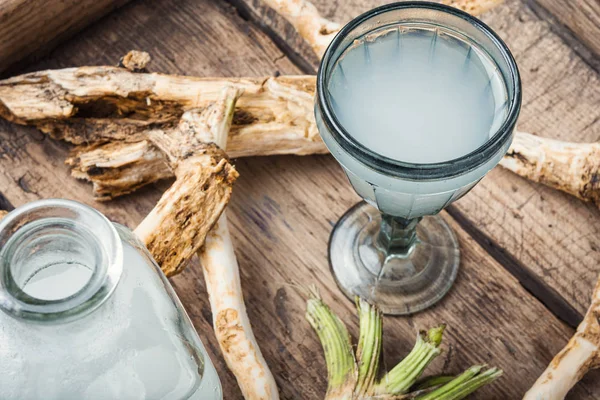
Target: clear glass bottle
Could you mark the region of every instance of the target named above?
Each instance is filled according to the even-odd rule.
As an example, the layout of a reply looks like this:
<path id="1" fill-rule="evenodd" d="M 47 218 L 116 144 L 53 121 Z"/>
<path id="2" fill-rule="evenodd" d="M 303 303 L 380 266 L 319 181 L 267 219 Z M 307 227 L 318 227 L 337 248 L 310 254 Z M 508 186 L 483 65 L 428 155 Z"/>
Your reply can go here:
<path id="1" fill-rule="evenodd" d="M 9 214 L 0 222 L 0 353 L 0 399 L 15 399 L 129 399 L 223 399 L 219 379 L 193 326 L 171 286 L 149 253 L 128 228 L 112 223 L 96 210 L 77 202 L 62 200 L 43 200 L 20 207 Z"/>

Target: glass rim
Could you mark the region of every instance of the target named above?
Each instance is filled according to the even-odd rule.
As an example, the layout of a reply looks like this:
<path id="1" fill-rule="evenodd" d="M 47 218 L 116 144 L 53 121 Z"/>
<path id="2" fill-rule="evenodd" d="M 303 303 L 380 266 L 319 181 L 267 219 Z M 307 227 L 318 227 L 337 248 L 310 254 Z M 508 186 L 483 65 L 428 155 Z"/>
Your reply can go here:
<path id="1" fill-rule="evenodd" d="M 317 73 L 316 104 L 319 108 L 323 117 L 323 121 L 337 143 L 356 160 L 381 173 L 405 179 L 442 179 L 462 175 L 477 168 L 485 163 L 511 138 L 520 111 L 521 101 L 521 83 L 519 71 L 515 60 L 507 45 L 490 27 L 478 19 L 459 9 L 442 4 L 425 1 L 408 1 L 388 4 L 375 8 L 360 15 L 348 23 L 338 32 L 325 51 Z M 347 36 L 363 23 L 381 14 L 405 8 L 420 8 L 438 11 L 456 16 L 465 20 L 486 35 L 500 51 L 509 69 L 511 82 L 503 82 L 507 86 L 512 83 L 513 95 L 509 102 L 509 110 L 502 124 L 487 141 L 473 151 L 455 159 L 433 163 L 414 163 L 396 160 L 372 151 L 353 137 L 338 120 L 333 109 L 328 93 L 325 89 L 328 83 L 328 73 L 330 65 L 338 60 L 331 57 Z M 468 38 L 468 34 L 460 32 Z"/>
<path id="2" fill-rule="evenodd" d="M 16 317 L 36 321 L 58 321 L 65 322 L 84 315 L 100 306 L 112 293 L 119 281 L 123 267 L 123 251 L 120 237 L 115 227 L 102 213 L 91 207 L 76 201 L 60 199 L 46 199 L 32 202 L 17 208 L 5 216 L 0 223 L 0 308 L 9 314 Z M 53 300 L 40 299 L 26 294 L 14 279 L 8 257 L 16 243 L 11 243 L 11 237 L 20 235 L 19 231 L 36 222 L 28 219 L 34 213 L 39 213 L 43 216 L 37 221 L 61 219 L 66 217 L 58 215 L 59 210 L 67 210 L 73 212 L 79 220 L 72 219 L 83 226 L 92 222 L 100 224 L 93 227 L 87 226 L 88 230 L 102 228 L 108 234 L 107 241 L 102 243 L 103 253 L 100 260 L 103 265 L 97 265 L 86 284 L 70 296 Z"/>

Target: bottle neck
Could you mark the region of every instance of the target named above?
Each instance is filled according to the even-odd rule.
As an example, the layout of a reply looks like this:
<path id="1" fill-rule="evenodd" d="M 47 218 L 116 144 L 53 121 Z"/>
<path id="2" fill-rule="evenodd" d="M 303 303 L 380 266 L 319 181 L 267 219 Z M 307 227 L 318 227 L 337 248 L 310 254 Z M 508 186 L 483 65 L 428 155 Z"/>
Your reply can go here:
<path id="1" fill-rule="evenodd" d="M 0 309 L 14 317 L 42 321 L 65 321 L 80 317 L 95 309 L 110 296 L 118 282 L 122 271 L 123 252 L 120 238 L 113 224 L 100 213 L 92 208 L 73 201 L 51 199 L 33 202 L 14 210 L 0 222 Z"/>

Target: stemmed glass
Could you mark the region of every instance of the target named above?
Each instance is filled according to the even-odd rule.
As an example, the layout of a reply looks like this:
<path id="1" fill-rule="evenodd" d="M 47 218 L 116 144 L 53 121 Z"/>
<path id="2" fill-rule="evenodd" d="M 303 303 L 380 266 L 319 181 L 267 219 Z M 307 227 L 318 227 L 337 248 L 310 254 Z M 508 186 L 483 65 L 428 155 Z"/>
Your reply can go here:
<path id="1" fill-rule="evenodd" d="M 345 213 L 332 230 L 329 245 L 329 259 L 332 272 L 340 288 L 349 297 L 360 296 L 377 305 L 385 313 L 398 315 L 414 313 L 431 306 L 446 294 L 455 280 L 459 264 L 459 246 L 452 229 L 437 213 L 464 195 L 500 161 L 510 146 L 521 103 L 520 79 L 515 61 L 508 48 L 490 28 L 475 18 L 454 8 L 434 3 L 418 2 L 401 2 L 380 7 L 359 16 L 343 28 L 334 39 L 322 59 L 317 78 L 316 119 L 320 134 L 328 148 L 343 168 L 356 192 L 364 199 Z M 463 52 L 466 66 L 475 52 L 488 62 L 487 67 L 480 63 L 477 68 L 489 75 L 489 86 L 495 85 L 500 97 L 497 106 L 503 110 L 489 125 L 481 144 L 451 159 L 423 162 L 395 158 L 387 151 L 369 145 L 364 135 L 360 136 L 346 117 L 339 116 L 349 107 L 354 118 L 361 118 L 362 106 L 353 108 L 351 101 L 364 101 L 359 97 L 353 99 L 351 94 L 341 100 L 335 71 L 347 66 L 351 49 L 362 43 L 370 45 L 381 38 L 394 36 L 400 49 L 404 35 L 431 35 L 431 44 L 428 50 L 434 56 L 435 43 L 448 38 L 450 48 L 456 43 L 457 52 Z M 369 64 L 385 63 L 386 57 L 372 52 L 366 56 Z M 397 120 L 397 135 L 421 134 L 413 131 L 403 131 L 403 120 Z M 351 76 L 347 72 L 343 80 L 364 79 L 360 74 Z M 466 74 L 464 84 L 467 88 L 476 81 Z M 411 58 L 411 49 L 407 48 L 402 56 Z M 435 109 L 432 114 L 423 114 L 422 118 L 436 117 Z M 433 142 L 428 144 L 433 152 L 439 143 Z M 422 78 L 405 77 L 413 83 Z M 414 114 L 424 111 L 415 105 Z M 461 136 L 452 139 L 459 144 Z M 395 139 L 390 136 L 390 147 Z M 437 68 L 446 68 L 442 62 Z M 403 106 L 412 107 L 409 101 Z"/>

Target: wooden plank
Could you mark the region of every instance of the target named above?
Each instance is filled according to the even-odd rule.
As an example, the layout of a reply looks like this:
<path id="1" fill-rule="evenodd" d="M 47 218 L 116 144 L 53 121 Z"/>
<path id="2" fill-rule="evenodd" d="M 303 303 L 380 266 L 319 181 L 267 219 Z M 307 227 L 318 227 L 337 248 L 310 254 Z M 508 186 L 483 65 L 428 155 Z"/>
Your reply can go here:
<path id="1" fill-rule="evenodd" d="M 498 167 L 468 195 L 454 205 L 469 230 L 481 234 L 480 241 L 490 241 L 518 263 L 505 266 L 517 274 L 524 285 L 571 325 L 576 325 L 587 308 L 592 288 L 600 271 L 600 247 L 596 240 L 600 232 L 600 212 L 594 207 L 571 197 L 539 185 L 528 182 Z M 574 141 L 600 141 L 600 80 L 597 72 L 555 33 L 551 24 L 535 15 L 526 4 L 517 0 L 512 0 L 483 16 L 483 20 L 492 26 L 506 41 L 517 59 L 523 80 L 524 97 L 519 129 L 550 137 Z M 277 17 L 257 0 L 229 0 L 236 3 L 243 3 L 242 8 L 254 18 L 266 17 L 265 23 L 272 34 L 281 36 L 289 46 L 294 46 L 299 39 L 289 33 L 289 26 L 281 17 Z M 325 17 L 338 21 L 344 21 L 386 1 L 368 0 L 345 2 L 334 2 L 320 0 L 314 2 Z M 298 47 L 297 53 L 303 55 L 307 50 Z M 594 38 L 593 29 L 590 38 Z"/>
<path id="2" fill-rule="evenodd" d="M 600 57 L 600 3 L 596 0 L 531 0 L 532 5 L 536 5 L 540 6 L 546 10 L 562 24 L 566 26 L 571 32 L 597 56 Z"/>
<path id="3" fill-rule="evenodd" d="M 281 157 L 245 159 L 237 163 L 241 175 L 228 215 L 240 265 L 245 298 L 257 338 L 274 373 L 284 399 L 322 399 L 326 386 L 324 360 L 317 338 L 304 318 L 305 300 L 299 287 L 315 283 L 325 299 L 348 324 L 354 336 L 358 331 L 352 303 L 342 296 L 328 270 L 326 258 L 327 239 L 333 222 L 357 200 L 336 162 L 329 156 Z M 433 309 L 409 318 L 385 318 L 385 360 L 389 367 L 410 350 L 417 330 L 442 322 L 448 323 L 445 353 L 432 367 L 431 372 L 455 373 L 475 363 L 484 362 L 502 367 L 506 372 L 501 381 L 477 394 L 474 399 L 497 399 L 518 398 L 573 333 L 531 296 L 458 225 L 450 220 L 461 242 L 462 262 L 457 283 L 445 300 Z M 143 218 L 157 199 L 163 187 L 151 187 L 137 194 L 109 203 L 93 203 L 88 185 L 74 181 L 60 160 L 67 150 L 66 146 L 45 138 L 33 131 L 1 122 L 0 129 L 3 151 L 0 160 L 0 189 L 15 206 L 38 198 L 59 197 L 73 198 L 97 207 L 112 219 L 133 227 Z M 220 373 L 227 399 L 241 398 L 233 377 L 226 370 L 210 327 L 210 310 L 199 266 L 194 264 L 172 281 Z M 600 399 L 598 374 L 591 374 L 572 394 L 573 399 Z"/>
<path id="4" fill-rule="evenodd" d="M 290 74 L 300 72 L 262 32 L 237 16 L 231 7 L 221 2 L 178 0 L 163 1 L 133 2 L 105 18 L 102 23 L 89 27 L 76 37 L 54 50 L 51 56 L 27 67 L 27 71 L 85 65 L 116 65 L 121 57 L 133 48 L 151 53 L 152 61 L 148 68 L 151 71 L 187 75 L 205 76 L 274 75 L 280 72 Z M 229 37 L 234 38 L 232 43 L 222 40 Z"/>
<path id="5" fill-rule="evenodd" d="M 240 160 L 237 164 L 241 174 L 228 215 L 240 265 L 245 297 L 258 340 L 276 376 L 284 399 L 322 399 L 325 389 L 324 361 L 317 339 L 304 319 L 304 299 L 296 287 L 316 283 L 326 299 L 356 333 L 357 323 L 351 302 L 342 297 L 329 272 L 326 260 L 326 243 L 332 224 L 357 199 L 335 161 L 330 156 L 260 158 Z M 439 306 L 411 318 L 386 318 L 386 361 L 390 366 L 411 348 L 417 328 L 440 322 L 449 322 L 447 343 L 453 346 L 433 369 L 457 372 L 474 363 L 484 361 L 504 368 L 507 374 L 500 383 L 486 389 L 472 398 L 489 399 L 519 398 L 572 333 L 529 294 L 454 222 L 461 243 L 462 267 L 456 286 Z M 277 71 L 290 74 L 298 71 L 260 31 L 217 2 L 185 0 L 153 1 L 132 3 L 115 15 L 55 51 L 50 58 L 32 68 L 111 63 L 133 46 L 155 53 L 154 71 L 203 75 L 264 75 Z M 37 198 L 58 196 L 77 199 L 93 205 L 89 185 L 73 181 L 62 162 L 67 152 L 66 147 L 25 128 L 2 123 L 0 127 L 0 192 L 15 206 Z M 220 373 L 227 399 L 241 398 L 235 382 L 223 363 L 210 327 L 210 310 L 198 265 L 193 265 L 173 282 Z M 168 182 L 114 202 L 94 205 L 113 219 L 134 227 L 150 209 Z M 578 399 L 593 399 L 599 383 L 598 374 L 588 376 L 572 395 Z"/>
<path id="6" fill-rule="evenodd" d="M 47 0 L 43 1 L 17 0 L 2 0 L 0 4 L 0 73 L 20 60 L 34 54 L 38 59 L 41 54 L 47 54 L 54 46 L 96 20 L 123 5 L 129 0 Z"/>

